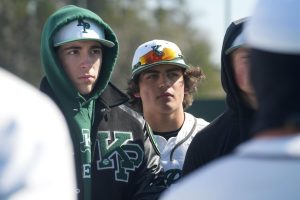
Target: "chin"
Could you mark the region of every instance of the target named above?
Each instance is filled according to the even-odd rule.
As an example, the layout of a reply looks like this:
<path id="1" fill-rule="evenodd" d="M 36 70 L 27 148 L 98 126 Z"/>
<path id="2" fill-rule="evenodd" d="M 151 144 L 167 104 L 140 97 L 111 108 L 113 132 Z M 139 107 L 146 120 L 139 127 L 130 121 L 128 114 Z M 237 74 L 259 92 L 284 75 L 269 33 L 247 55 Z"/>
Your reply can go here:
<path id="1" fill-rule="evenodd" d="M 90 89 L 86 89 L 84 90 L 80 90 L 80 94 L 85 95 L 89 95 L 90 94 L 92 90 Z"/>

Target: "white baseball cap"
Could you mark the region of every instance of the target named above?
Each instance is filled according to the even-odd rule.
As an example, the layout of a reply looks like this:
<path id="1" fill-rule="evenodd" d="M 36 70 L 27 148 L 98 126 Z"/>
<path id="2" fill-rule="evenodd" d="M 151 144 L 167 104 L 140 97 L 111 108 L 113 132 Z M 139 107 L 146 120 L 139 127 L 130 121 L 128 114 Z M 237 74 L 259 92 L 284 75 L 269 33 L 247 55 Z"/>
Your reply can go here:
<path id="1" fill-rule="evenodd" d="M 103 28 L 102 28 L 97 24 L 91 20 L 87 19 L 78 19 L 76 20 L 71 22 L 62 27 L 54 36 L 53 39 L 53 43 L 55 47 L 62 45 L 66 43 L 81 40 L 94 40 L 98 41 L 105 46 L 109 47 L 113 47 L 115 45 L 114 43 L 110 41 L 105 39 L 105 36 Z"/>
<path id="2" fill-rule="evenodd" d="M 185 69 L 190 67 L 185 63 L 185 62 L 181 51 L 177 45 L 175 43 L 163 40 L 159 40 L 155 39 L 144 43 L 139 46 L 135 51 L 132 63 L 132 73 L 131 78 L 132 78 L 148 68 L 158 65 L 165 64 L 170 64 L 175 65 L 181 67 Z"/>
<path id="3" fill-rule="evenodd" d="M 258 2 L 250 19 L 245 28 L 246 38 L 247 44 L 252 48 L 259 49 L 276 53 L 284 53 L 299 54 L 300 50 L 300 0 L 264 0 Z"/>

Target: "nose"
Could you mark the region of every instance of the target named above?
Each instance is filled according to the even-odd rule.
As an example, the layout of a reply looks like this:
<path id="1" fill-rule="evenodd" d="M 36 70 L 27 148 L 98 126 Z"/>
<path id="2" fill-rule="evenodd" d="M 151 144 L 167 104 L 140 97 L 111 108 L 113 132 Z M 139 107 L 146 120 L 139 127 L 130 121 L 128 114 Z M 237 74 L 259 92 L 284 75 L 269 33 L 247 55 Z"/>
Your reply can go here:
<path id="1" fill-rule="evenodd" d="M 171 81 L 166 74 L 161 74 L 159 80 L 159 87 L 162 88 L 166 88 L 170 87 L 171 83 Z"/>
<path id="2" fill-rule="evenodd" d="M 86 53 L 82 54 L 82 60 L 81 67 L 85 69 L 86 68 L 91 68 L 93 64 L 93 59 L 89 53 Z"/>

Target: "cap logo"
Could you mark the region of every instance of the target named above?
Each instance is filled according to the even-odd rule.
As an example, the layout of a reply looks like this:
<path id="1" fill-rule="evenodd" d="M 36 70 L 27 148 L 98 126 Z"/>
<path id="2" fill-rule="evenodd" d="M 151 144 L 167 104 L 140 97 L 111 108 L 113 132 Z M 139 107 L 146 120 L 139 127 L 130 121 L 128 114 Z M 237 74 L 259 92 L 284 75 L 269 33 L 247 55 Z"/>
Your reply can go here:
<path id="1" fill-rule="evenodd" d="M 88 32 L 85 30 L 90 28 L 90 24 L 87 22 L 83 21 L 83 19 L 78 19 L 78 23 L 77 26 L 82 26 L 83 27 L 83 31 L 81 32 L 86 33 Z"/>
<path id="2" fill-rule="evenodd" d="M 162 57 L 164 53 L 164 52 L 158 49 L 162 46 L 160 45 L 155 45 L 150 47 L 152 48 L 154 53 L 159 56 Z"/>

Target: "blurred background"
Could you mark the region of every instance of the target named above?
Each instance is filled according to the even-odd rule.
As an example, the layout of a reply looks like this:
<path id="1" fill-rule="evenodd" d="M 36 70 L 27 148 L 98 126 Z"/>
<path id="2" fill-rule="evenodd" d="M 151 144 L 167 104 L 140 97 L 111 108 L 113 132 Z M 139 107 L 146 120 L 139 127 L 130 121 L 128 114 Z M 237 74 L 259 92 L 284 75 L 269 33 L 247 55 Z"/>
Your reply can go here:
<path id="1" fill-rule="evenodd" d="M 8 70 L 37 87 L 43 75 L 40 59 L 40 36 L 43 25 L 48 16 L 58 8 L 67 4 L 73 4 L 87 8 L 95 12 L 112 27 L 118 37 L 120 45 L 120 51 L 119 58 L 112 77 L 112 82 L 117 85 L 120 89 L 125 90 L 127 86 L 127 81 L 130 76 L 131 61 L 134 51 L 141 43 L 153 39 L 165 39 L 176 43 L 181 49 L 189 65 L 202 67 L 206 77 L 199 88 L 193 105 L 187 110 L 190 112 L 209 121 L 222 112 L 225 108 L 224 95 L 220 80 L 220 55 L 222 42 L 225 31 L 231 21 L 249 15 L 256 0 L 212 0 L 208 1 L 192 0 L 1 0 L 0 5 L 0 66 Z"/>

